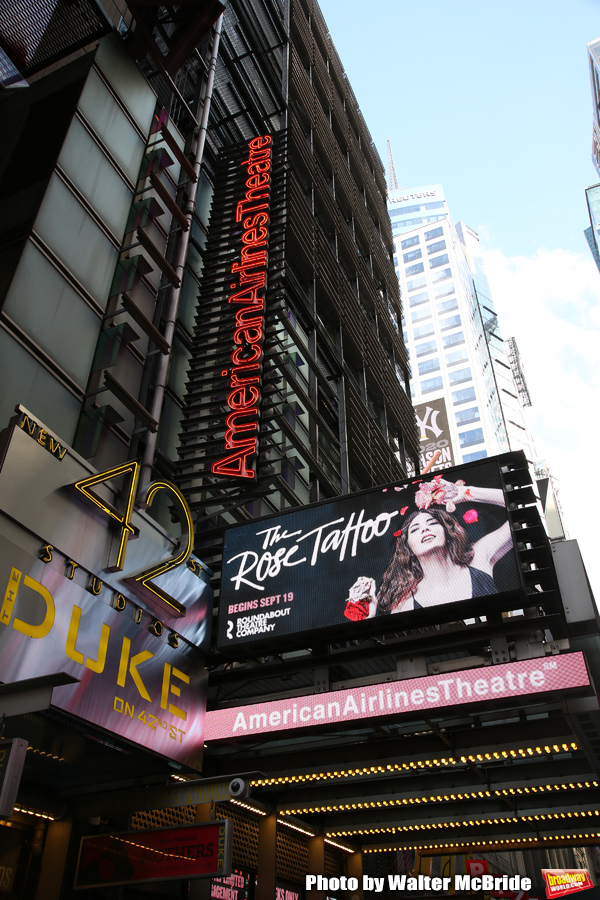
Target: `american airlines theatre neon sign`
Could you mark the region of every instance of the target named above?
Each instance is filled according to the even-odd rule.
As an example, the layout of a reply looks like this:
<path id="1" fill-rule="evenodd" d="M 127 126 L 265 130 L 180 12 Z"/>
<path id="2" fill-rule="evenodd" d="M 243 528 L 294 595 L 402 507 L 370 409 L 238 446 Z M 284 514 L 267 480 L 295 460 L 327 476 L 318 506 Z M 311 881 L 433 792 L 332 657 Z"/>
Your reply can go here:
<path id="1" fill-rule="evenodd" d="M 230 356 L 231 368 L 222 369 L 221 376 L 228 379 L 227 407 L 231 410 L 225 417 L 224 455 L 210 465 L 212 474 L 251 479 L 256 477 L 255 461 L 258 450 L 258 422 L 262 375 L 267 255 L 270 217 L 269 213 L 272 157 L 270 135 L 254 137 L 248 144 L 248 157 L 240 164 L 246 167 L 245 194 L 237 203 L 235 221 L 242 224 L 240 257 L 230 268 L 235 280 L 230 285 L 229 303 L 235 305 L 234 331 L 232 336 L 234 347 Z"/>

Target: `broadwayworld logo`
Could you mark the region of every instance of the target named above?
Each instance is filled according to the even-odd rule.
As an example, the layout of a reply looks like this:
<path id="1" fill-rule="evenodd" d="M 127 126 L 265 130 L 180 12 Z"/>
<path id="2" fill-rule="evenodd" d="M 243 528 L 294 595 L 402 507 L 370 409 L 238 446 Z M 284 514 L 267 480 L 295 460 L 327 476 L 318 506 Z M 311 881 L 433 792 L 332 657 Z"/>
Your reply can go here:
<path id="1" fill-rule="evenodd" d="M 593 887 L 588 869 L 543 869 L 542 872 L 546 885 L 546 890 L 547 898 L 551 898 L 589 889 Z"/>

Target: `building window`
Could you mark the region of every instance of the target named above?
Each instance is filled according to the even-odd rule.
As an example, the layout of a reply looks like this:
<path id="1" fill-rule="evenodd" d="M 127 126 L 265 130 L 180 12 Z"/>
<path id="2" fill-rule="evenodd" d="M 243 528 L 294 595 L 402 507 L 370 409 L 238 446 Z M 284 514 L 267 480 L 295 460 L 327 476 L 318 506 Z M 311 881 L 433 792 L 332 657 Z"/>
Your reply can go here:
<path id="1" fill-rule="evenodd" d="M 467 447 L 484 442 L 483 432 L 482 428 L 477 428 L 461 433 L 459 436 L 461 449 Z"/>
<path id="2" fill-rule="evenodd" d="M 431 268 L 435 268 L 448 263 L 449 259 L 448 254 L 443 254 L 440 256 L 430 260 L 429 264 Z"/>
<path id="3" fill-rule="evenodd" d="M 446 249 L 446 243 L 444 239 L 428 246 L 427 249 L 428 255 L 431 255 L 435 253 Z"/>
<path id="4" fill-rule="evenodd" d="M 451 347 L 459 345 L 464 343 L 464 336 L 462 330 L 451 335 L 446 336 L 442 338 L 444 348 L 447 349 Z"/>
<path id="5" fill-rule="evenodd" d="M 450 329 L 461 325 L 460 315 L 456 315 L 440 320 L 440 328 L 442 331 Z"/>
<path id="6" fill-rule="evenodd" d="M 420 305 L 428 301 L 429 297 L 428 292 L 426 291 L 420 293 L 411 295 L 409 298 L 409 305 L 412 307 Z"/>
<path id="7" fill-rule="evenodd" d="M 463 454 L 462 460 L 464 463 L 471 462 L 482 459 L 487 458 L 487 450 L 480 450 L 467 454 Z"/>
<path id="8" fill-rule="evenodd" d="M 415 275 L 424 272 L 424 263 L 418 263 L 411 266 L 405 266 L 405 275 L 408 276 Z"/>
<path id="9" fill-rule="evenodd" d="M 472 424 L 480 420 L 479 408 L 477 406 L 455 412 L 457 426 Z"/>
<path id="10" fill-rule="evenodd" d="M 422 252 L 420 248 L 415 249 L 403 254 L 403 261 L 406 263 L 422 258 Z"/>
<path id="11" fill-rule="evenodd" d="M 438 227 L 426 232 L 424 236 L 426 242 L 427 242 L 443 235 L 443 227 Z"/>
<path id="12" fill-rule="evenodd" d="M 436 283 L 440 282 L 452 276 L 451 268 L 448 267 L 438 272 L 433 273 L 431 277 L 433 282 Z"/>
<path id="13" fill-rule="evenodd" d="M 411 312 L 411 319 L 413 323 L 431 317 L 431 310 L 429 306 L 427 306 L 420 309 L 418 309 Z"/>
<path id="14" fill-rule="evenodd" d="M 410 292 L 418 289 L 427 285 L 427 281 L 426 277 L 421 277 L 407 282 L 407 290 Z"/>
<path id="15" fill-rule="evenodd" d="M 439 314 L 443 314 L 449 312 L 458 308 L 458 302 L 456 297 L 454 297 L 441 303 L 437 304 L 437 310 Z"/>
<path id="16" fill-rule="evenodd" d="M 401 245 L 402 250 L 405 250 L 420 243 L 420 239 L 419 234 L 408 238 L 404 240 L 402 240 Z"/>
<path id="17" fill-rule="evenodd" d="M 433 358 L 424 361 L 418 364 L 419 375 L 422 376 L 439 370 L 440 366 L 438 357 L 431 357 Z"/>
<path id="18" fill-rule="evenodd" d="M 421 393 L 423 394 L 434 391 L 442 389 L 442 376 L 437 376 L 435 377 L 421 382 L 420 385 Z"/>
<path id="19" fill-rule="evenodd" d="M 416 340 L 426 337 L 434 333 L 434 326 L 433 322 L 428 323 L 428 324 L 416 327 L 413 330 L 413 338 Z"/>
<path id="20" fill-rule="evenodd" d="M 446 366 L 452 366 L 462 362 L 468 361 L 468 353 L 466 347 L 453 352 L 446 354 Z"/>
<path id="21" fill-rule="evenodd" d="M 458 405 L 475 400 L 476 399 L 474 387 L 470 387 L 461 389 L 457 391 L 452 392 L 453 405 Z"/>
<path id="22" fill-rule="evenodd" d="M 462 369 L 453 371 L 449 375 L 449 380 L 451 384 L 457 384 L 466 381 L 470 380 L 472 376 L 470 368 L 468 367 Z"/>
<path id="23" fill-rule="evenodd" d="M 437 349 L 435 340 L 420 344 L 415 347 L 416 355 L 417 357 L 421 357 L 433 352 Z"/>
<path id="24" fill-rule="evenodd" d="M 454 286 L 452 282 L 448 283 L 450 284 L 441 285 L 434 288 L 434 292 L 437 299 L 448 295 L 454 292 Z"/>

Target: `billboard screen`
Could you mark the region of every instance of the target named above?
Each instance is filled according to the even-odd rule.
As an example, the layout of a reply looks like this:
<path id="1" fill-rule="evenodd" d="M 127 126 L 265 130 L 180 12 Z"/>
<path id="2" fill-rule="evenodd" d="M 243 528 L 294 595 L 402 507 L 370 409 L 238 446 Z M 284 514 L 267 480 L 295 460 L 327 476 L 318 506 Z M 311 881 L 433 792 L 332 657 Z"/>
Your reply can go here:
<path id="1" fill-rule="evenodd" d="M 419 610 L 512 591 L 522 586 L 515 554 L 498 461 L 490 460 L 355 494 L 229 529 L 225 534 L 217 644 L 224 652 L 239 645 L 346 626 L 345 636 L 366 620 L 400 616 Z"/>
<path id="2" fill-rule="evenodd" d="M 235 739 L 284 731 L 320 727 L 326 728 L 388 716 L 425 716 L 432 711 L 469 704 L 556 692 L 579 689 L 590 689 L 590 680 L 582 652 L 560 654 L 550 659 L 531 659 L 419 677 L 393 682 L 287 698 L 237 707 L 207 711 L 205 737 L 206 742 Z"/>

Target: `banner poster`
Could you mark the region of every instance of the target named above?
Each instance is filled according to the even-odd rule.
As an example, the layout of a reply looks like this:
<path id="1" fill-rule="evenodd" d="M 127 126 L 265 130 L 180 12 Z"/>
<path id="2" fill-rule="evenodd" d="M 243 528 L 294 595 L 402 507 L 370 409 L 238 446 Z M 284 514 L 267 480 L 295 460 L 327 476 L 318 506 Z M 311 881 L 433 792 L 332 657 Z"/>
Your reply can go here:
<path id="1" fill-rule="evenodd" d="M 454 466 L 455 462 L 452 445 L 445 399 L 441 398 L 421 403 L 415 407 L 415 414 L 420 440 L 420 465 L 423 470 L 431 460 L 436 452 L 440 451 L 440 456 L 431 471 L 436 472 Z"/>
<path id="2" fill-rule="evenodd" d="M 388 486 L 374 489 L 229 529 L 225 534 L 217 646 L 225 652 L 236 645 L 310 633 L 320 629 L 347 626 L 378 617 L 403 616 L 416 611 L 481 597 L 481 614 L 485 614 L 485 597 L 522 588 L 498 462 L 490 460 Z"/>
<path id="3" fill-rule="evenodd" d="M 82 837 L 74 887 L 78 889 L 200 878 L 215 875 L 227 875 L 231 870 L 232 839 L 231 834 L 231 822 L 225 820 L 158 829 L 134 831 L 123 833 L 90 835 Z"/>

